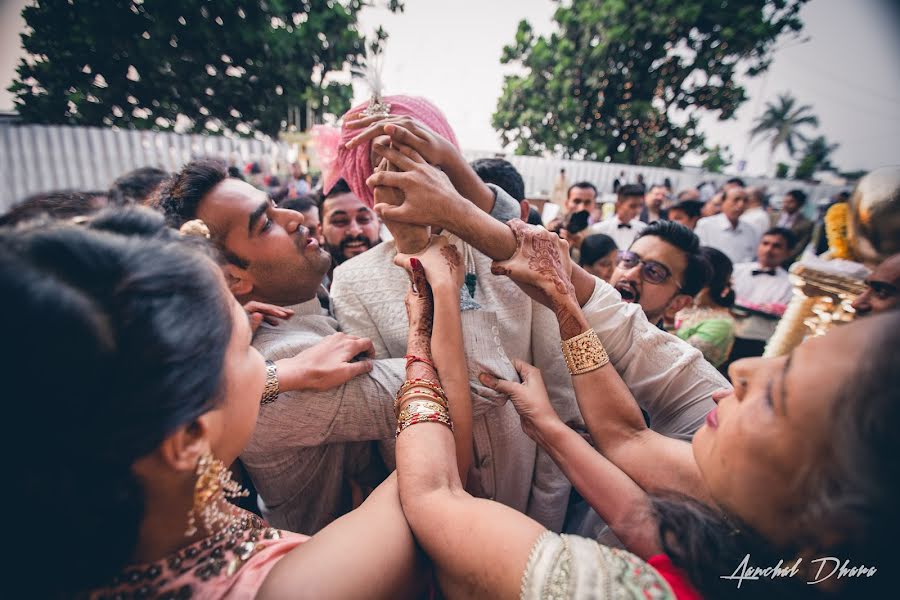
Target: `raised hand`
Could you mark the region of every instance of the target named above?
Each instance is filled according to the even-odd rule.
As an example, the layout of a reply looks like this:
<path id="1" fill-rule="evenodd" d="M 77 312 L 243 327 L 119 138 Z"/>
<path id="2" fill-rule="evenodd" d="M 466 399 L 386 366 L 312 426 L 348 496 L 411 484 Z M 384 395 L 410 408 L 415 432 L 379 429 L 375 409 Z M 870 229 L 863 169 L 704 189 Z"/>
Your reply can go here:
<path id="1" fill-rule="evenodd" d="M 371 358 L 374 356 L 374 348 L 370 339 L 350 335 L 343 333 L 334 333 L 324 338 L 314 346 L 303 351 L 293 357 L 276 361 L 280 386 L 282 391 L 296 391 L 307 390 L 324 391 L 340 386 L 356 376 L 371 371 L 372 365 L 370 360 L 353 360 L 361 355 Z"/>
<path id="2" fill-rule="evenodd" d="M 349 120 L 344 123 L 344 129 L 359 129 L 360 133 L 344 144 L 348 149 L 373 141 L 382 136 L 389 136 L 394 143 L 407 146 L 413 149 L 426 161 L 435 166 L 444 167 L 457 160 L 459 152 L 451 142 L 433 131 L 421 122 L 408 116 L 389 116 L 385 117 L 376 116 L 364 118 Z"/>
<path id="3" fill-rule="evenodd" d="M 433 327 L 434 311 L 434 300 L 431 288 L 426 277 L 424 267 L 417 257 L 413 257 L 408 260 L 410 272 L 411 286 L 405 299 L 407 314 L 409 321 L 409 333 L 407 349 L 409 354 L 431 360 L 431 339 Z"/>
<path id="4" fill-rule="evenodd" d="M 498 379 L 492 375 L 485 373 L 480 374 L 480 381 L 486 386 L 509 397 L 520 416 L 523 430 L 527 435 L 540 444 L 543 432 L 550 425 L 557 424 L 560 420 L 557 414 L 550 403 L 540 370 L 529 364 L 516 359 L 514 365 L 522 381 L 521 383 Z"/>
<path id="5" fill-rule="evenodd" d="M 459 194 L 447 176 L 439 169 L 430 165 L 412 147 L 404 146 L 391 147 L 383 144 L 375 143 L 372 149 L 400 171 L 398 172 L 380 170 L 367 179 L 367 185 L 376 190 L 382 186 L 398 189 L 403 196 L 403 203 L 398 207 L 386 202 L 377 202 L 373 208 L 379 216 L 386 220 L 422 225 L 430 225 L 449 229 L 455 219 L 459 219 L 460 211 L 469 206 L 468 202 Z"/>
<path id="6" fill-rule="evenodd" d="M 509 260 L 492 262 L 492 273 L 509 277 L 536 300 L 553 309 L 558 303 L 574 299 L 574 289 L 571 282 L 572 265 L 569 256 L 567 243 L 556 234 L 541 227 L 529 225 L 520 220 L 516 219 L 507 223 L 515 234 L 517 246 L 515 253 Z"/>
<path id="7" fill-rule="evenodd" d="M 432 235 L 426 248 L 421 252 L 414 254 L 405 254 L 399 253 L 395 256 L 394 263 L 408 270 L 412 276 L 411 260 L 416 258 L 422 266 L 428 282 L 435 289 L 448 287 L 457 290 L 462 286 L 464 278 L 464 269 L 461 256 L 458 250 L 446 237 L 438 235 Z"/>

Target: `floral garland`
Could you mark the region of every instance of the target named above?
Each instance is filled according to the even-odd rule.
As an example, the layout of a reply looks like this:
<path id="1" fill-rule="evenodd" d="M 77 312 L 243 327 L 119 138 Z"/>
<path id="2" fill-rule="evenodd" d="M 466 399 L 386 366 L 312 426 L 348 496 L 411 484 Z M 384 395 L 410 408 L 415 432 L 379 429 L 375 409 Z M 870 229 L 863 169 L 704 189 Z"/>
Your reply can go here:
<path id="1" fill-rule="evenodd" d="M 828 209 L 824 219 L 826 236 L 832 258 L 849 260 L 853 260 L 853 255 L 850 249 L 848 241 L 848 212 L 849 208 L 847 202 L 841 202 L 835 204 Z"/>

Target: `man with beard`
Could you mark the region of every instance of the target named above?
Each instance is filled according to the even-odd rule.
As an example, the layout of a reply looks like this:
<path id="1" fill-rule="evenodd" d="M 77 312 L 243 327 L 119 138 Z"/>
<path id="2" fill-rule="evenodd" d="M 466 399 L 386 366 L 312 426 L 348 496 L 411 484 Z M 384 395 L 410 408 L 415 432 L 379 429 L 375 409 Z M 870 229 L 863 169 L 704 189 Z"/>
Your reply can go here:
<path id="1" fill-rule="evenodd" d="M 619 251 L 617 265 L 609 282 L 627 303 L 639 303 L 649 321 L 660 327 L 665 320 L 672 321 L 676 313 L 690 304 L 695 296 L 706 284 L 709 277 L 709 268 L 699 251 L 701 242 L 694 233 L 682 225 L 667 220 L 651 224 L 642 230 L 627 251 Z"/>
<path id="2" fill-rule="evenodd" d="M 339 179 L 325 195 L 321 207 L 323 247 L 330 253 L 336 266 L 368 250 L 381 242 L 380 235 L 380 221 L 373 211 L 354 194 L 343 179 Z"/>

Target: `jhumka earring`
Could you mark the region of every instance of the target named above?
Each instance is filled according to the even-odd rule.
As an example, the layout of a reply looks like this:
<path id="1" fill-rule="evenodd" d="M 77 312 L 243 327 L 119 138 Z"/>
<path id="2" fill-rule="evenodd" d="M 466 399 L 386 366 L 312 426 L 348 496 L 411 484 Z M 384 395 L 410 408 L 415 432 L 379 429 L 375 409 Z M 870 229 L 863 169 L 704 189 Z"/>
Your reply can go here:
<path id="1" fill-rule="evenodd" d="M 188 512 L 188 525 L 185 536 L 193 536 L 197 531 L 197 521 L 200 520 L 207 532 L 212 532 L 229 524 L 235 517 L 234 511 L 223 508 L 227 498 L 245 497 L 249 495 L 248 491 L 242 488 L 239 483 L 232 479 L 230 471 L 223 462 L 216 459 L 208 449 L 199 459 L 196 471 L 197 479 L 195 485 L 192 509 Z"/>

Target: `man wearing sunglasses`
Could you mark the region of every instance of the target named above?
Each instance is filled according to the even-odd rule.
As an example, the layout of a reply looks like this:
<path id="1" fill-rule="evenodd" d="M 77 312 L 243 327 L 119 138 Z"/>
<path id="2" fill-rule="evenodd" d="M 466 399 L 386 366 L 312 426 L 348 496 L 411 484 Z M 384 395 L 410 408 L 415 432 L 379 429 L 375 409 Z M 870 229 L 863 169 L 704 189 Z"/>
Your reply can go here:
<path id="1" fill-rule="evenodd" d="M 900 303 L 900 253 L 889 257 L 879 264 L 866 280 L 866 290 L 853 301 L 852 306 L 860 316 L 880 312 L 894 308 Z"/>
<path id="2" fill-rule="evenodd" d="M 628 249 L 619 253 L 617 264 L 610 281 L 625 302 L 639 304 L 650 322 L 659 326 L 667 319 L 671 320 L 677 312 L 690 304 L 694 296 L 706 285 L 709 275 L 708 266 L 699 252 L 700 245 L 699 238 L 684 226 L 673 222 L 661 221 L 652 224 L 643 229 Z"/>

